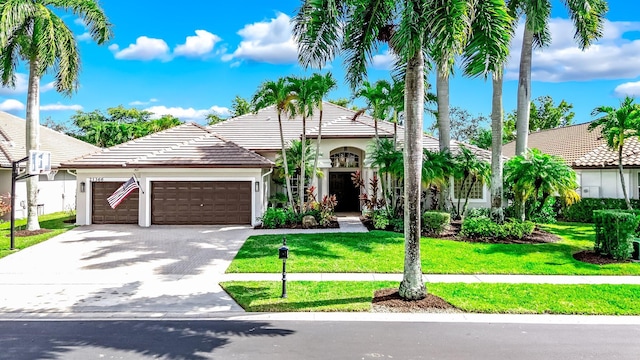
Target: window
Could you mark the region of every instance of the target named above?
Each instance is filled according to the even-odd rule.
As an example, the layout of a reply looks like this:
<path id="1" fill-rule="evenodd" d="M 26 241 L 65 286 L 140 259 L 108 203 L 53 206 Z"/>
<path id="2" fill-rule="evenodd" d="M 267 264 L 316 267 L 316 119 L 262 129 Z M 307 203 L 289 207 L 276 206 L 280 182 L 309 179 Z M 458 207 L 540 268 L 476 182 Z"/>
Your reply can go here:
<path id="1" fill-rule="evenodd" d="M 469 177 L 465 182 L 463 190 L 461 189 L 462 179 L 454 179 L 454 199 L 464 199 L 468 190 L 469 192 L 469 187 L 472 181 Z M 471 189 L 471 191 L 469 194 L 469 199 L 483 199 L 484 185 L 482 181 L 476 181 Z"/>
<path id="2" fill-rule="evenodd" d="M 334 154 L 330 156 L 332 167 L 355 168 L 359 168 L 360 166 L 359 159 L 359 155 L 348 151 L 339 152 Z"/>

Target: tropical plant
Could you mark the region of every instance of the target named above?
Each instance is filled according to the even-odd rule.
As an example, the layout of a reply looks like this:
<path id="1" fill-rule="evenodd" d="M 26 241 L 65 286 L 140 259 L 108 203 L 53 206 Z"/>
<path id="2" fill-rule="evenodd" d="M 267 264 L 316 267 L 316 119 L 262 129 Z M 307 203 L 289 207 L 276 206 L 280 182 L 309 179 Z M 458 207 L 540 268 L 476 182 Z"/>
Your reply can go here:
<path id="1" fill-rule="evenodd" d="M 337 83 L 330 72 L 325 75 L 315 74 L 312 75 L 311 80 L 315 88 L 315 98 L 316 106 L 319 111 L 318 134 L 316 144 L 314 163 L 312 169 L 311 181 L 314 182 L 316 178 L 320 153 L 320 149 L 322 132 L 323 110 L 323 102 L 328 93 L 337 87 Z"/>
<path id="2" fill-rule="evenodd" d="M 593 116 L 603 115 L 592 122 L 588 127 L 589 131 L 599 128 L 610 149 L 617 152 L 618 156 L 618 167 L 621 185 L 626 204 L 628 209 L 632 209 L 627 191 L 623 173 L 623 167 L 622 163 L 623 151 L 626 139 L 632 137 L 638 137 L 640 128 L 640 104 L 634 104 L 634 99 L 627 96 L 621 103 L 620 107 L 616 109 L 610 106 L 601 106 L 594 109 L 592 113 Z"/>
<path id="3" fill-rule="evenodd" d="M 386 138 L 379 138 L 378 141 L 369 148 L 368 152 L 372 168 L 378 168 L 380 174 L 382 193 L 386 200 L 386 203 L 392 205 L 393 209 L 386 210 L 394 214 L 402 208 L 396 200 L 395 191 L 389 188 L 389 184 L 394 184 L 404 177 L 404 169 L 403 156 L 402 151 L 397 149 L 393 141 Z"/>
<path id="4" fill-rule="evenodd" d="M 303 147 L 302 145 L 302 141 L 298 140 L 292 140 L 289 147 L 285 150 L 286 160 L 285 160 L 285 156 L 279 155 L 276 158 L 276 166 L 283 168 L 285 167 L 284 160 L 287 161 L 287 168 L 291 170 L 295 174 L 301 177 L 304 173 L 308 179 L 313 171 L 312 167 L 313 165 L 313 159 L 317 157 L 314 148 L 310 146 L 308 139 L 307 141 L 307 145 Z M 299 180 L 299 185 L 302 185 L 302 180 Z M 318 172 L 318 175 L 322 175 L 322 172 Z M 304 150 L 304 156 L 302 155 Z M 304 172 L 302 171 L 304 166 Z M 302 190 L 302 187 L 298 188 Z"/>
<path id="5" fill-rule="evenodd" d="M 551 0 L 509 0 L 508 5 L 514 14 L 525 16 L 523 40 L 520 59 L 518 89 L 516 134 L 516 155 L 524 155 L 527 148 L 530 112 L 531 92 L 531 75 L 532 53 L 534 47 L 545 47 L 551 42 L 551 36 L 549 26 L 552 4 Z M 605 19 L 605 15 L 608 10 L 608 3 L 604 0 L 563 0 L 562 3 L 566 6 L 576 31 L 574 37 L 582 51 L 590 46 L 593 42 L 602 36 Z"/>
<path id="6" fill-rule="evenodd" d="M 231 110 L 231 117 L 236 117 L 250 113 L 252 107 L 250 102 L 246 99 L 238 95 L 237 94 L 233 100 L 232 99 Z"/>
<path id="7" fill-rule="evenodd" d="M 373 177 L 369 181 L 369 190 L 367 190 L 367 185 L 359 170 L 351 175 L 352 182 L 356 188 L 360 189 L 360 196 L 359 198 L 364 208 L 371 213 L 383 209 L 386 204 L 385 197 L 379 197 L 380 191 L 379 185 L 380 183 L 377 174 L 374 173 Z"/>
<path id="8" fill-rule="evenodd" d="M 477 183 L 483 184 L 489 182 L 490 178 L 490 168 L 488 163 L 479 159 L 471 150 L 464 146 L 460 146 L 460 151 L 455 157 L 455 173 L 454 177 L 459 180 L 460 188 L 456 189 L 458 193 L 457 200 L 457 206 L 454 210 L 455 219 L 458 220 L 464 217 L 467 209 L 469 197 L 474 186 Z M 464 195 L 464 204 L 461 208 L 461 199 Z"/>
<path id="9" fill-rule="evenodd" d="M 448 150 L 434 151 L 425 150 L 423 152 L 423 160 L 421 180 L 426 187 L 435 186 L 441 191 L 448 184 L 450 177 L 454 175 L 456 167 L 455 159 Z"/>
<path id="10" fill-rule="evenodd" d="M 69 96 L 77 89 L 80 60 L 76 37 L 58 14 L 60 12 L 69 12 L 82 20 L 93 40 L 100 44 L 107 42 L 112 36 L 111 25 L 98 2 L 94 0 L 79 1 L 69 0 L 52 1 L 48 0 L 13 0 L 11 1 L 0 1 L 0 79 L 3 86 L 15 87 L 17 65 L 21 60 L 29 63 L 26 115 L 26 151 L 39 150 L 39 107 L 40 79 L 48 71 L 54 70 L 55 76 L 54 86 L 56 91 Z M 28 207 L 27 230 L 38 230 L 37 204 L 38 176 L 27 179 L 27 201 Z"/>
<path id="11" fill-rule="evenodd" d="M 282 114 L 284 113 L 290 116 L 295 115 L 295 108 L 293 102 L 294 97 L 285 78 L 281 78 L 275 81 L 267 81 L 261 84 L 257 91 L 254 95 L 251 102 L 255 112 L 261 109 L 271 106 L 275 106 L 278 118 L 279 130 L 281 145 L 281 155 L 283 159 L 283 163 L 285 178 L 288 202 L 292 207 L 293 203 L 293 198 L 291 184 L 291 174 L 289 170 L 286 154 L 286 142 L 285 144 L 282 123 Z M 295 213 L 295 206 L 293 206 L 294 210 Z"/>
<path id="12" fill-rule="evenodd" d="M 2 222 L 2 218 L 3 216 L 11 211 L 11 193 L 6 193 L 8 194 L 0 195 L 0 222 Z"/>
<path id="13" fill-rule="evenodd" d="M 368 111 L 374 120 L 374 126 L 375 142 L 379 138 L 378 133 L 378 120 L 385 118 L 385 113 L 387 109 L 385 108 L 384 104 L 390 93 L 391 85 L 387 80 L 377 80 L 374 84 L 370 84 L 368 81 L 364 81 L 360 87 L 356 91 L 354 95 L 355 98 L 364 98 L 366 102 Z"/>
<path id="14" fill-rule="evenodd" d="M 524 221 L 526 213 L 525 205 L 528 199 L 540 199 L 538 209 L 530 209 L 529 213 L 540 211 L 550 197 L 556 195 L 569 205 L 579 200 L 579 196 L 576 190 L 578 186 L 576 173 L 566 164 L 562 158 L 542 153 L 537 149 L 530 149 L 525 156 L 520 155 L 512 158 L 505 164 L 505 184 L 514 194 L 519 219 Z"/>

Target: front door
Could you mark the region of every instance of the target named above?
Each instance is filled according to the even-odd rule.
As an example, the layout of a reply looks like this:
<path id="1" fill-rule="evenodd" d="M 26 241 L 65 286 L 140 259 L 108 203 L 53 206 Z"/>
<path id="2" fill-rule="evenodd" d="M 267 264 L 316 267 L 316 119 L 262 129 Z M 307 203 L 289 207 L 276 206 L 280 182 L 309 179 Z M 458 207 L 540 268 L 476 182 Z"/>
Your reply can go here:
<path id="1" fill-rule="evenodd" d="M 335 194 L 338 203 L 335 209 L 336 212 L 360 212 L 360 198 L 359 200 L 360 193 L 359 188 L 355 187 L 351 179 L 351 173 L 347 172 L 331 172 L 329 176 L 329 186 L 330 194 Z"/>

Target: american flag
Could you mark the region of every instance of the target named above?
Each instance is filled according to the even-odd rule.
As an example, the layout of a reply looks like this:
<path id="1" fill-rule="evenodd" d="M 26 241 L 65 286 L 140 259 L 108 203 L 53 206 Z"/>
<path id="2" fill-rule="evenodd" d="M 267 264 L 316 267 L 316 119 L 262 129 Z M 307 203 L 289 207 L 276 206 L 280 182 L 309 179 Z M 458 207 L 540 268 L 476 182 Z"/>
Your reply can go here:
<path id="1" fill-rule="evenodd" d="M 130 178 L 130 179 L 123 184 L 110 196 L 109 196 L 107 200 L 110 206 L 114 209 L 134 190 L 139 188 L 138 183 L 134 176 Z"/>

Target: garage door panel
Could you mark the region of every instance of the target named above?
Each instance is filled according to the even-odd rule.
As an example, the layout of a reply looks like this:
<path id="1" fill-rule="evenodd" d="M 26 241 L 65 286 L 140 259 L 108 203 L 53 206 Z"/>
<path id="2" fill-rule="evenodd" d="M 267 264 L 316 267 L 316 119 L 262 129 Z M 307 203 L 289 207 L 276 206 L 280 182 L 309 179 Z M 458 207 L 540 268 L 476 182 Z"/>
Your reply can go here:
<path id="1" fill-rule="evenodd" d="M 238 224 L 251 224 L 251 199 L 252 195 L 251 182 L 229 182 L 217 181 L 215 182 L 152 182 L 152 224 L 208 224 L 215 225 Z"/>
<path id="2" fill-rule="evenodd" d="M 117 189 L 122 185 L 122 182 L 92 182 L 92 224 L 138 224 L 138 216 L 139 194 L 138 189 L 135 190 L 113 210 L 109 205 L 107 199 Z"/>

